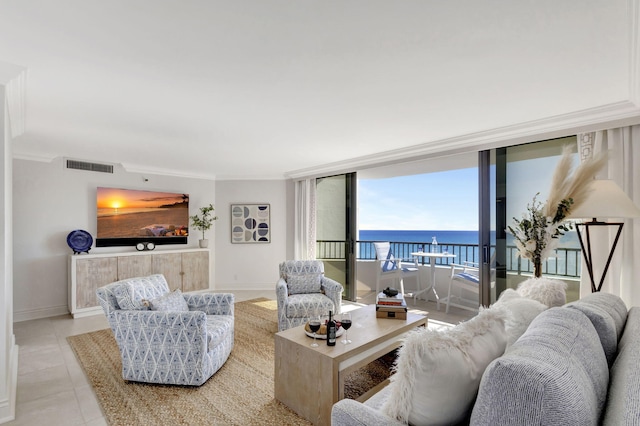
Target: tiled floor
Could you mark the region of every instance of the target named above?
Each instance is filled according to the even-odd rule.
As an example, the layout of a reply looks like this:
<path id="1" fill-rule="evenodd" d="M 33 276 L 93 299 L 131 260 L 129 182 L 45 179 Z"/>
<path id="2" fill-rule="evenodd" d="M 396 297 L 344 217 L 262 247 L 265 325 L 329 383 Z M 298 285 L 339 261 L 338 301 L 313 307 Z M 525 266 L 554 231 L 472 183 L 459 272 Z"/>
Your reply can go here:
<path id="1" fill-rule="evenodd" d="M 14 323 L 14 331 L 19 349 L 19 358 L 16 415 L 16 419 L 5 425 L 62 425 L 66 426 L 77 425 L 97 426 L 107 424 L 91 387 L 66 339 L 69 336 L 107 328 L 108 324 L 103 315 L 74 319 L 69 315 Z M 432 325 L 436 326 L 442 323 L 457 323 L 470 317 L 474 313 L 453 308 L 448 315 L 444 315 L 444 306 L 437 312 L 435 302 L 418 301 L 415 305 L 411 299 L 408 307 L 427 311 Z M 273 291 L 241 291 L 235 293 L 236 301 L 240 301 L 258 297 L 276 298 Z M 374 303 L 376 296 L 372 293 L 367 293 L 360 296 L 357 301 L 365 304 Z"/>

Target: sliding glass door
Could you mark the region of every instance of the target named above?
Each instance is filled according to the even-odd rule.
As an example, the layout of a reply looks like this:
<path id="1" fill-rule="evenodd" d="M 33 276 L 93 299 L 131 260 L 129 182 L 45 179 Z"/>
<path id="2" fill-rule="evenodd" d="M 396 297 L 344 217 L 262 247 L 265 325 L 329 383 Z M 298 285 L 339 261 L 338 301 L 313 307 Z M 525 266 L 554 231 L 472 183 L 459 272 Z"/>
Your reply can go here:
<path id="1" fill-rule="evenodd" d="M 356 217 L 357 202 L 356 197 L 357 186 L 355 173 L 338 175 L 316 179 L 316 235 L 317 243 L 316 258 L 324 261 L 325 269 L 325 275 L 341 283 L 344 287 L 343 297 L 348 300 L 355 301 L 356 295 L 355 286 L 356 280 L 355 273 L 356 269 L 355 244 L 357 230 Z"/>
<path id="2" fill-rule="evenodd" d="M 479 154 L 480 168 L 480 206 L 481 228 L 480 244 L 481 250 L 488 254 L 488 261 L 483 260 L 483 269 L 481 285 L 481 301 L 484 306 L 496 301 L 502 291 L 508 288 L 517 288 L 518 284 L 533 275 L 533 263 L 519 257 L 512 236 L 506 232 L 507 226 L 512 224 L 514 217 L 520 218 L 535 195 L 542 204 L 546 201 L 550 188 L 552 177 L 565 145 L 577 147 L 575 136 L 563 138 L 484 151 Z M 564 280 L 568 285 L 567 300 L 576 300 L 579 294 L 580 260 L 581 252 L 575 231 L 571 231 L 561 238 L 557 250 L 542 266 L 543 275 L 553 276 Z M 486 251 L 487 245 L 491 249 Z"/>

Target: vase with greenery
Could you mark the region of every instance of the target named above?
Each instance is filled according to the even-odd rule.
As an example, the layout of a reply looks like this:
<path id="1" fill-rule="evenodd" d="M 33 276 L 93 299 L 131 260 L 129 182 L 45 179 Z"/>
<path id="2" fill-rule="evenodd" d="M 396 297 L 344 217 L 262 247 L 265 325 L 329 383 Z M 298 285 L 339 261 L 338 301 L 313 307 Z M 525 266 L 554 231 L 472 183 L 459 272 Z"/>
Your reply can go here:
<path id="1" fill-rule="evenodd" d="M 603 155 L 584 161 L 572 173 L 572 150 L 566 146 L 554 173 L 549 197 L 544 205 L 536 199 L 539 193 L 533 197 L 533 202 L 527 206 L 527 211 L 523 214 L 521 219 L 513 218 L 513 226 L 507 226 L 507 232 L 513 234 L 519 257 L 531 260 L 534 266 L 534 277 L 539 278 L 542 274 L 542 264 L 552 253 L 557 247 L 559 238 L 572 228 L 572 223 L 568 221 L 571 211 L 584 202 L 596 173 L 604 166 L 606 159 Z"/>
<path id="2" fill-rule="evenodd" d="M 199 244 L 202 249 L 208 247 L 208 241 L 205 237 L 205 232 L 210 229 L 214 221 L 217 220 L 217 216 L 214 216 L 213 213 L 215 209 L 211 203 L 207 206 L 200 208 L 200 215 L 196 214 L 197 215 L 190 216 L 191 222 L 193 227 L 202 232 L 202 239 L 199 240 Z"/>

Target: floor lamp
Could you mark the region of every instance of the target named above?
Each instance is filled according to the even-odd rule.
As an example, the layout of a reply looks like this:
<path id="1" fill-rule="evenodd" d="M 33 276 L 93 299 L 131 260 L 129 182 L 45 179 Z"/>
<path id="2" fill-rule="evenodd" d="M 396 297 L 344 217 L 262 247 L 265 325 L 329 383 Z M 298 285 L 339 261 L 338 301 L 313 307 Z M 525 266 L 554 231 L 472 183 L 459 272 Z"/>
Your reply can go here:
<path id="1" fill-rule="evenodd" d="M 624 224 L 623 222 L 599 222 L 597 218 L 604 219 L 616 218 L 618 219 L 640 217 L 640 210 L 616 183 L 610 180 L 593 180 L 590 193 L 585 201 L 570 213 L 570 219 L 593 219 L 587 222 L 575 223 L 583 255 L 590 279 L 592 292 L 597 292 L 601 290 Z M 597 286 L 594 276 L 592 248 L 592 236 L 591 231 L 597 227 L 613 227 L 616 231 L 616 235 L 600 280 Z"/>

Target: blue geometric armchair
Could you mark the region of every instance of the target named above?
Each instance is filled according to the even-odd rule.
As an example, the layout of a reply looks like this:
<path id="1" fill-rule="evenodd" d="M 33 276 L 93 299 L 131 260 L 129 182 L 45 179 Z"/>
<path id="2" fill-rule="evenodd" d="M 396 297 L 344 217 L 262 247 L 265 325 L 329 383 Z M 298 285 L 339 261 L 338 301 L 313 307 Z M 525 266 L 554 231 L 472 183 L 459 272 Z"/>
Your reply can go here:
<path id="1" fill-rule="evenodd" d="M 234 344 L 234 294 L 183 294 L 178 290 L 171 292 L 163 275 L 157 274 L 146 277 L 131 278 L 113 283 L 97 289 L 97 295 L 119 347 L 122 361 L 122 375 L 125 380 L 151 383 L 202 386 L 228 359 Z"/>
<path id="2" fill-rule="evenodd" d="M 337 282 L 324 276 L 324 265 L 322 261 L 313 260 L 303 261 L 288 260 L 279 265 L 279 271 L 280 277 L 276 287 L 278 314 L 278 330 L 282 331 L 306 323 L 314 315 L 327 315 L 331 310 L 334 315 L 340 313 L 343 287 Z"/>

